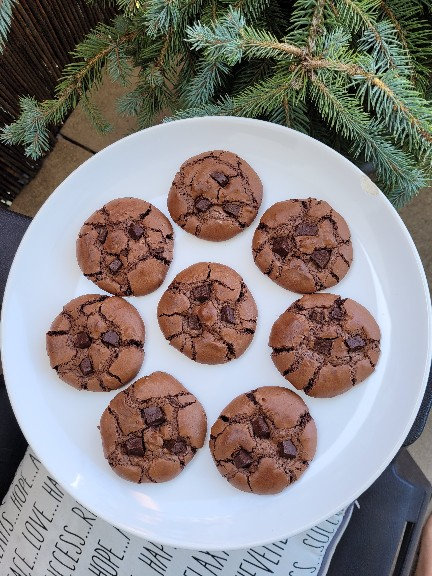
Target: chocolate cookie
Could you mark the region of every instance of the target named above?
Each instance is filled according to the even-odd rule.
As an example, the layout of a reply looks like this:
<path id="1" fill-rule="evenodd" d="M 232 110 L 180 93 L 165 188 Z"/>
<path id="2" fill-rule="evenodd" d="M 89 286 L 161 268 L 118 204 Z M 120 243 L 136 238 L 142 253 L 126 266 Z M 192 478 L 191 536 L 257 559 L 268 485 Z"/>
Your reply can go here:
<path id="1" fill-rule="evenodd" d="M 262 200 L 262 184 L 258 176 L 247 162 L 232 152 L 217 150 L 203 153 L 189 159 L 182 164 L 173 181 L 168 197 L 168 209 L 174 221 L 186 231 L 200 238 L 216 241 L 222 241 L 233 237 L 250 225 L 256 216 Z"/>
<path id="2" fill-rule="evenodd" d="M 171 479 L 178 475 L 191 460 L 198 449 L 202 447 L 206 436 L 207 425 L 205 412 L 198 400 L 172 376 L 164 372 L 156 372 L 140 379 L 114 397 L 103 413 L 100 422 L 100 430 L 105 458 L 116 473 L 126 479 L 136 483 L 163 482 Z"/>
<path id="3" fill-rule="evenodd" d="M 292 291 L 302 293 L 312 293 L 332 286 L 339 282 L 348 272 L 353 256 L 349 229 L 345 221 L 327 202 L 309 198 L 304 200 L 295 199 L 276 203 L 265 212 L 254 235 L 252 245 L 254 260 L 260 270 L 278 284 Z"/>
<path id="4" fill-rule="evenodd" d="M 315 424 L 306 405 L 298 395 L 287 389 L 275 386 L 266 386 L 238 396 L 225 408 L 211 429 L 209 446 L 218 470 L 232 485 L 241 490 L 258 494 L 276 494 L 299 478 L 308 466 L 316 451 L 317 436 Z"/>
<path id="5" fill-rule="evenodd" d="M 240 275 L 232 269 L 222 264 L 203 262 L 189 267 L 178 274 L 164 293 L 158 305 L 158 318 L 160 327 L 166 339 L 176 348 L 193 360 L 207 364 L 215 364 L 224 363 L 240 356 L 250 344 L 256 328 L 257 310 L 254 299 Z"/>
<path id="6" fill-rule="evenodd" d="M 373 371 L 380 355 L 380 329 L 373 317 L 362 305 L 350 299 L 343 299 L 339 296 L 325 293 L 305 296 L 293 303 L 273 324 L 268 344 L 273 348 L 272 359 L 281 374 L 298 389 L 302 389 L 306 394 L 316 397 L 333 397 L 346 391 L 369 376 Z"/>
<path id="7" fill-rule="evenodd" d="M 111 201 L 91 215 L 81 228 L 76 245 L 76 251 L 78 263 L 83 273 L 103 290 L 119 296 L 144 295 L 156 290 L 164 280 L 173 256 L 173 229 L 167 217 L 149 202 L 134 198 L 119 198 Z"/>
<path id="8" fill-rule="evenodd" d="M 143 348 L 145 336 L 144 324 L 137 310 L 123 298 L 96 294 L 87 294 L 74 299 L 64 306 L 62 312 L 55 318 L 46 337 L 46 347 L 51 366 L 55 369 L 60 378 L 77 389 L 96 391 L 107 391 L 119 388 L 136 376 L 142 364 L 144 356 Z"/>

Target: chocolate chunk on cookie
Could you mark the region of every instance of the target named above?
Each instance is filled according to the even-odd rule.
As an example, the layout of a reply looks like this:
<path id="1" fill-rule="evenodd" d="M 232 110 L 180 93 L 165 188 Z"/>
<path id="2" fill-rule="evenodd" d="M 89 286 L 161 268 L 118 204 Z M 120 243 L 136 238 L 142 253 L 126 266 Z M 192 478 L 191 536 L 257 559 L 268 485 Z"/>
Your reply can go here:
<path id="1" fill-rule="evenodd" d="M 232 152 L 217 150 L 203 153 L 189 159 L 182 164 L 173 181 L 168 197 L 168 209 L 174 221 L 186 231 L 200 238 L 216 241 L 222 241 L 233 237 L 250 225 L 256 216 L 262 201 L 262 184 L 258 176 L 247 162 Z"/>
<path id="2" fill-rule="evenodd" d="M 262 272 L 282 287 L 301 293 L 312 293 L 335 285 L 345 276 L 349 269 L 353 256 L 350 232 L 344 219 L 327 202 L 310 198 L 304 200 L 294 199 L 276 203 L 265 212 L 253 237 L 252 249 L 255 262 Z"/>
<path id="3" fill-rule="evenodd" d="M 350 299 L 343 299 L 339 296 L 325 293 L 304 296 L 292 304 L 273 324 L 268 345 L 273 348 L 272 357 L 274 363 L 282 375 L 297 388 L 314 397 L 332 397 L 347 391 L 370 375 L 373 371 L 378 361 L 380 353 L 380 329 L 370 312 L 358 303 Z"/>
<path id="4" fill-rule="evenodd" d="M 224 363 L 240 356 L 250 344 L 256 328 L 257 310 L 254 299 L 240 275 L 232 269 L 222 264 L 202 262 L 191 266 L 178 274 L 162 296 L 158 306 L 158 321 L 165 338 L 176 348 L 191 359 L 201 363 L 210 364 Z"/>
<path id="5" fill-rule="evenodd" d="M 100 430 L 104 455 L 112 469 L 121 477 L 136 483 L 163 482 L 176 477 L 192 459 L 198 449 L 203 446 L 207 428 L 206 416 L 202 404 L 180 382 L 166 372 L 156 372 L 138 380 L 113 398 L 103 413 L 100 422 Z"/>
<path id="6" fill-rule="evenodd" d="M 87 294 L 74 299 L 65 305 L 61 313 L 55 318 L 46 337 L 46 347 L 51 366 L 62 380 L 79 390 L 107 391 L 116 389 L 124 385 L 137 375 L 143 362 L 145 333 L 144 324 L 137 310 L 125 300 L 119 297 L 96 294 Z"/>
<path id="7" fill-rule="evenodd" d="M 90 216 L 80 230 L 76 245 L 76 252 L 78 263 L 83 273 L 100 288 L 110 293 L 120 296 L 138 296 L 147 294 L 155 290 L 162 284 L 173 256 L 173 229 L 167 217 L 153 205 L 146 201 L 134 198 L 120 198 L 109 202 Z"/>
<path id="8" fill-rule="evenodd" d="M 281 491 L 300 477 L 308 466 L 316 451 L 317 437 L 316 426 L 304 401 L 295 393 L 285 388 L 274 386 L 266 386 L 238 396 L 224 409 L 211 429 L 209 445 L 213 458 L 220 473 L 235 487 L 241 490 L 258 494 L 274 494 Z"/>

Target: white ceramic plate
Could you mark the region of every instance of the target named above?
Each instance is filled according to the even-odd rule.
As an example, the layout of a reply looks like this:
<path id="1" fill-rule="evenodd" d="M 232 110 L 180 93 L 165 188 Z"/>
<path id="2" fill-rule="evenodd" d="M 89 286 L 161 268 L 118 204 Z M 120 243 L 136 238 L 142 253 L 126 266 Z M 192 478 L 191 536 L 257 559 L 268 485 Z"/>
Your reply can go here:
<path id="1" fill-rule="evenodd" d="M 94 156 L 71 174 L 45 203 L 30 226 L 17 253 L 5 292 L 2 320 L 3 363 L 9 395 L 24 434 L 52 475 L 79 501 L 107 521 L 140 536 L 173 546 L 206 549 L 247 547 L 293 535 L 330 516 L 357 497 L 378 477 L 402 444 L 419 408 L 430 364 L 430 299 L 424 274 L 416 249 L 403 223 L 384 196 L 356 167 L 327 147 L 299 133 L 268 123 L 238 118 L 202 118 L 162 125 L 127 137 Z M 207 443 L 176 480 L 160 485 L 135 485 L 115 476 L 104 459 L 97 427 L 100 415 L 115 393 L 90 393 L 77 391 L 59 380 L 49 364 L 45 349 L 45 333 L 64 304 L 78 295 L 100 291 L 81 274 L 75 259 L 75 239 L 84 220 L 95 210 L 115 197 L 133 196 L 151 201 L 167 215 L 166 198 L 173 176 L 184 159 L 210 149 L 228 149 L 242 156 L 256 169 L 264 185 L 264 200 L 255 224 L 234 239 L 221 243 L 205 242 L 185 233 L 175 225 L 175 255 L 164 285 L 149 296 L 128 299 L 139 309 L 147 328 L 144 363 L 139 376 L 161 369 L 172 373 L 199 398 L 206 410 L 210 427 L 222 409 L 236 395 L 262 385 L 289 385 L 273 366 L 267 342 L 272 323 L 299 296 L 274 284 L 255 267 L 250 249 L 253 232 L 264 210 L 278 200 L 313 196 L 327 201 L 346 218 L 352 233 L 354 260 L 348 275 L 331 291 L 364 304 L 376 318 L 382 330 L 382 354 L 374 375 L 348 393 L 332 399 L 305 398 L 318 427 L 318 454 L 301 480 L 277 496 L 260 496 L 243 493 L 230 486 L 214 467 Z M 235 268 L 244 278 L 256 300 L 259 311 L 258 327 L 251 346 L 242 357 L 223 366 L 197 365 L 167 344 L 158 327 L 155 309 L 163 291 L 180 269 L 202 260 L 220 262 Z"/>

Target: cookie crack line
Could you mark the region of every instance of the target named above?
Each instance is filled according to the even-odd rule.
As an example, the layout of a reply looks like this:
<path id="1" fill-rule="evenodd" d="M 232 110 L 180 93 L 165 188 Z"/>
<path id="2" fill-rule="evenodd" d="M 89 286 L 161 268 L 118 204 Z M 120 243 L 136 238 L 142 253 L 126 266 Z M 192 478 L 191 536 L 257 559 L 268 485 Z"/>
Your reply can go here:
<path id="1" fill-rule="evenodd" d="M 98 379 L 98 383 L 102 391 L 110 391 L 110 388 L 106 386 L 105 385 L 100 377 Z M 85 381 L 83 385 L 84 389 L 88 390 L 88 385 Z M 123 382 L 119 381 L 122 386 L 123 384 Z M 114 375 L 110 375 L 113 376 L 114 378 Z"/>
<path id="2" fill-rule="evenodd" d="M 323 365 L 319 366 L 318 367 L 309 379 L 308 383 L 307 384 L 303 389 L 304 393 L 307 394 L 312 391 L 312 390 L 315 385 L 318 374 L 321 372 L 322 366 Z"/>
<path id="3" fill-rule="evenodd" d="M 118 381 L 120 385 L 123 385 L 124 383 L 120 377 L 113 373 L 109 370 L 108 369 L 107 374 L 112 377 Z"/>
<path id="4" fill-rule="evenodd" d="M 290 352 L 294 351 L 296 349 L 293 347 L 274 347 L 273 350 L 273 354 L 279 354 L 283 353 Z"/>
<path id="5" fill-rule="evenodd" d="M 218 157 L 213 155 L 209 155 L 192 162 L 184 163 L 184 169 L 180 168 L 180 173 L 184 174 L 185 169 L 193 165 L 193 163 L 197 163 L 201 164 L 210 158 L 215 160 L 219 163 L 221 163 L 228 167 L 237 172 L 234 177 L 239 177 L 246 180 L 249 190 L 251 191 L 251 187 L 248 179 L 246 175 L 244 175 L 241 166 L 241 161 L 236 159 L 236 165 L 233 164 L 226 160 L 222 160 Z M 251 192 L 251 199 L 255 198 Z M 184 183 L 184 175 L 183 180 L 184 187 L 186 186 Z M 219 189 L 223 187 L 219 186 Z"/>
<path id="6" fill-rule="evenodd" d="M 215 338 L 215 340 L 220 342 L 227 347 L 227 352 L 226 356 L 229 361 L 236 356 L 235 350 L 232 343 L 222 337 L 220 333 L 220 329 L 217 325 L 216 327 L 205 325 L 204 328 L 197 329 L 198 335 L 193 335 L 183 330 L 175 334 L 166 337 L 170 342 L 175 338 L 180 336 L 183 334 L 187 335 L 191 340 L 191 345 L 195 349 L 195 341 L 201 338 L 203 333 L 206 332 Z M 191 314 L 190 315 L 191 308 L 189 308 L 187 312 L 172 314 L 160 314 L 159 317 L 166 317 L 179 316 L 187 321 Z M 237 334 L 247 334 L 254 335 L 255 331 L 254 329 L 241 327 L 235 329 Z M 245 322 L 251 322 L 256 324 L 256 320 L 248 320 Z M 182 352 L 187 343 L 185 343 L 180 351 Z"/>
<path id="7" fill-rule="evenodd" d="M 85 313 L 87 312 L 83 309 L 89 306 L 91 306 L 98 303 L 102 304 L 109 296 L 104 295 L 100 295 L 100 296 L 90 299 L 81 304 L 79 308 L 80 313 L 87 317 L 91 315 L 94 312 Z M 98 313 L 100 313 L 100 308 L 99 306 Z"/>
<path id="8" fill-rule="evenodd" d="M 143 341 L 133 340 L 126 340 L 122 342 L 122 346 L 126 347 L 131 346 L 129 347 L 134 347 L 142 349 L 144 345 L 144 343 Z"/>
<path id="9" fill-rule="evenodd" d="M 49 336 L 56 336 L 69 335 L 69 331 L 61 330 L 53 331 L 51 330 L 47 332 L 48 337 Z"/>

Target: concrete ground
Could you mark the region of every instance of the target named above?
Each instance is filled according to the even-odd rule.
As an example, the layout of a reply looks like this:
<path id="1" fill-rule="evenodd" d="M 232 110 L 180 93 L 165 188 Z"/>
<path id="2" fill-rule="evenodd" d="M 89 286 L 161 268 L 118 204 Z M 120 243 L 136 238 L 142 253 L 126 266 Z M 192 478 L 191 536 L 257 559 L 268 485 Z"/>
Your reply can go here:
<path id="1" fill-rule="evenodd" d="M 135 120 L 128 118 L 120 118 L 115 111 L 115 100 L 125 90 L 107 80 L 96 97 L 96 101 L 107 119 L 114 125 L 114 130 L 106 135 L 97 134 L 80 108 L 73 112 L 61 130 L 56 144 L 52 152 L 47 156 L 39 173 L 23 190 L 13 203 L 11 208 L 16 211 L 33 217 L 42 204 L 51 193 L 72 171 L 93 154 L 120 138 L 136 130 Z M 407 207 L 401 209 L 400 214 L 414 240 L 423 263 L 430 287 L 432 283 L 432 189 L 422 191 Z M 409 451 L 432 483 L 432 457 L 430 451 L 432 444 L 432 412 L 421 438 L 410 447 Z"/>

